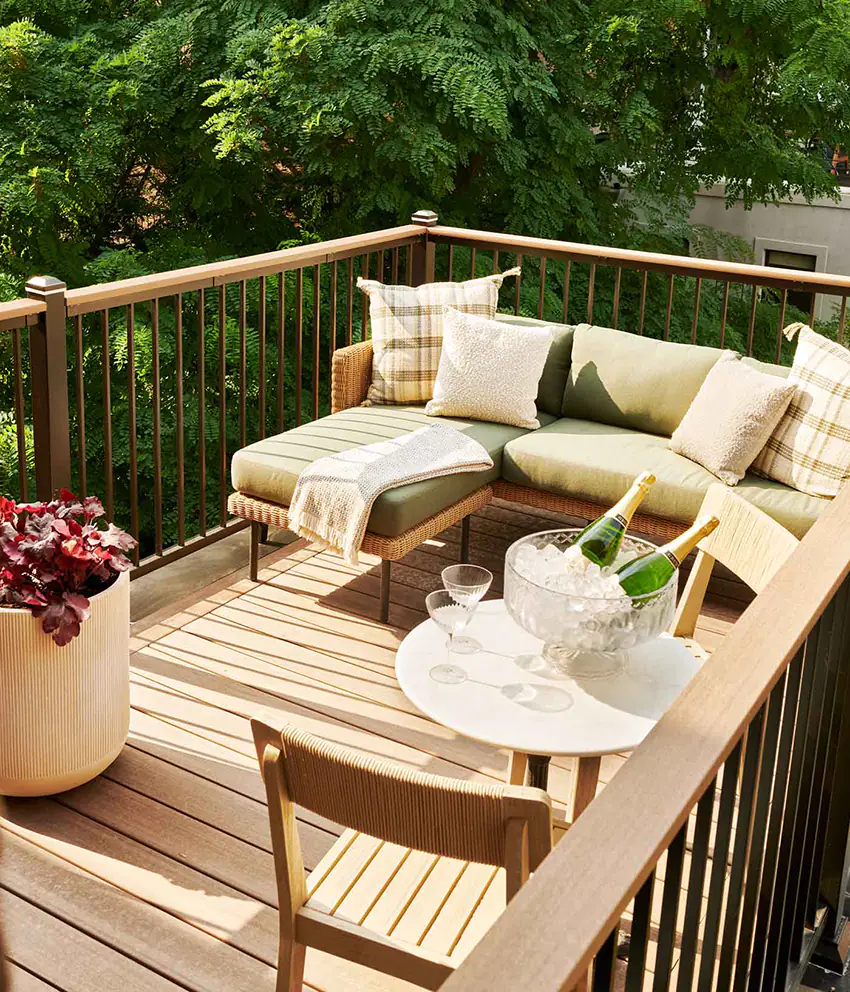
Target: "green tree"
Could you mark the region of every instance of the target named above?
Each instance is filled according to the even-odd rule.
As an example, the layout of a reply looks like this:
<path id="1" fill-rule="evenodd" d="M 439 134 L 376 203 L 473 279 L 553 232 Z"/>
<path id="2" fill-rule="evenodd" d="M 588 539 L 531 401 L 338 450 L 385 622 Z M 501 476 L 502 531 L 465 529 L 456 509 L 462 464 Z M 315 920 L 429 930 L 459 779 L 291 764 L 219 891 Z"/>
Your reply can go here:
<path id="1" fill-rule="evenodd" d="M 433 207 L 444 223 L 677 252 L 729 253 L 733 244 L 687 224 L 690 202 L 698 186 L 725 177 L 729 196 L 748 203 L 835 194 L 820 146 L 850 143 L 850 0 L 426 0 L 0 0 L 0 299 L 19 296 L 28 275 L 42 270 L 75 285 L 144 274 L 407 221 L 414 208 Z M 199 521 L 200 372 L 205 371 L 207 523 L 214 524 L 219 503 L 220 409 L 228 453 L 241 444 L 240 392 L 247 390 L 247 439 L 257 437 L 260 375 L 267 384 L 266 430 L 276 428 L 277 342 L 268 335 L 265 372 L 259 368 L 258 285 L 248 284 L 244 347 L 235 314 L 239 290 L 234 285 L 226 296 L 224 389 L 219 388 L 217 301 L 206 294 L 202 343 L 198 294 L 184 295 L 182 329 L 187 535 Z M 135 309 L 138 468 L 144 555 L 153 549 L 153 315 L 145 303 Z M 175 303 L 164 299 L 159 311 L 164 543 L 175 538 L 177 402 Z M 129 523 L 128 314 L 113 310 L 108 327 L 116 518 Z M 80 324 L 89 492 L 105 492 L 103 326 L 95 313 Z M 15 338 L 0 335 L 0 490 L 17 490 Z M 649 279 L 645 333 L 690 341 L 696 286 L 681 279 L 668 327 L 664 279 Z M 326 273 L 319 294 L 319 411 L 327 409 L 330 303 Z M 752 348 L 762 358 L 774 357 L 778 306 L 765 297 L 752 324 Z M 736 288 L 729 297 L 726 345 L 748 346 L 750 300 Z M 696 330 L 704 343 L 719 343 L 720 292 L 705 285 Z M 641 283 L 626 272 L 620 293 L 620 327 L 635 325 Z M 613 319 L 613 273 L 599 268 L 595 290 L 597 321 Z M 519 307 L 533 316 L 539 302 L 536 262 L 526 260 Z M 548 267 L 544 313 L 559 320 L 562 270 Z M 581 319 L 589 272 L 574 266 L 571 319 Z M 313 341 L 305 338 L 304 411 L 312 411 Z M 292 425 L 293 368 L 284 366 L 285 423 Z M 294 308 L 291 283 L 284 314 L 291 356 Z M 268 285 L 266 305 L 270 328 L 278 315 L 274 286 Z M 312 329 L 310 272 L 306 275 L 304 328 Z M 471 271 L 472 258 L 458 250 L 455 275 Z M 33 467 L 29 427 L 21 439 Z M 27 356 L 24 336 L 21 358 L 26 383 Z"/>

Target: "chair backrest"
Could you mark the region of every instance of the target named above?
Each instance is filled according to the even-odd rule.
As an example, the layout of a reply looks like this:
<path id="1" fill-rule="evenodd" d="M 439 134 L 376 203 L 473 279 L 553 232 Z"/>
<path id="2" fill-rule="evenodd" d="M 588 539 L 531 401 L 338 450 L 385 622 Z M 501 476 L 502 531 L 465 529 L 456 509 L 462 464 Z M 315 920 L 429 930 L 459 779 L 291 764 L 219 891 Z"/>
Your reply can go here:
<path id="1" fill-rule="evenodd" d="M 697 556 L 679 603 L 671 632 L 677 636 L 692 636 L 703 603 L 715 561 L 719 561 L 758 594 L 798 545 L 798 539 L 772 518 L 719 482 L 709 487 L 701 507 L 700 516 L 715 514 L 719 520 L 719 526 L 699 543 Z"/>
<path id="2" fill-rule="evenodd" d="M 297 804 L 335 822 L 392 843 L 443 856 L 506 867 L 509 897 L 551 849 L 551 805 L 545 791 L 526 787 L 460 781 L 410 770 L 380 759 L 367 757 L 288 725 L 277 729 L 254 719 L 251 725 L 269 800 L 270 816 L 282 789 L 286 793 L 279 803 Z"/>

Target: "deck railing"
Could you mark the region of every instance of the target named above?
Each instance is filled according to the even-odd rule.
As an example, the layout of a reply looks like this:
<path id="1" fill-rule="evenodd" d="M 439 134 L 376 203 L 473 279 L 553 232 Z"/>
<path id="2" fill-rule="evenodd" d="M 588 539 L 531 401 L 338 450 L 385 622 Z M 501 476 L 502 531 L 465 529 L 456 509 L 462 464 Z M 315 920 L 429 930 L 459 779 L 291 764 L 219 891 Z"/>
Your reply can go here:
<path id="1" fill-rule="evenodd" d="M 589 971 L 594 992 L 614 989 L 750 991 L 796 989 L 814 949 L 837 965 L 847 950 L 848 833 L 850 802 L 847 762 L 850 743 L 850 490 L 843 490 L 644 741 L 575 824 L 445 987 L 446 992 L 483 992 L 498 988 L 552 992 L 579 987 Z"/>
<path id="2" fill-rule="evenodd" d="M 136 575 L 186 554 L 243 526 L 226 514 L 230 456 L 240 446 L 330 411 L 330 364 L 334 350 L 369 335 L 367 298 L 355 288 L 358 275 L 416 284 L 437 279 L 462 279 L 521 264 L 522 277 L 504 284 L 500 309 L 572 323 L 586 320 L 654 337 L 734 348 L 767 360 L 788 362 L 793 351 L 780 332 L 792 315 L 813 321 L 820 295 L 835 303 L 819 327 L 843 340 L 850 278 L 837 276 L 444 227 L 430 211 L 419 211 L 406 226 L 254 256 L 70 290 L 54 278 L 38 277 L 28 284 L 29 299 L 0 304 L 0 493 L 42 497 L 62 486 L 102 496 L 109 515 L 139 538 Z M 811 313 L 792 311 L 788 294 L 798 301 L 804 292 Z"/>
<path id="3" fill-rule="evenodd" d="M 790 360 L 780 330 L 791 315 L 789 293 L 810 293 L 810 323 L 822 294 L 835 303 L 818 328 L 843 340 L 850 278 L 442 227 L 424 210 L 406 227 L 71 291 L 50 276 L 31 280 L 27 299 L 0 304 L 0 347 L 7 346 L 0 442 L 11 444 L 13 467 L 0 486 L 16 495 L 45 497 L 62 485 L 103 495 L 109 513 L 143 542 L 136 575 L 240 528 L 227 515 L 229 456 L 241 444 L 321 415 L 329 409 L 329 364 L 335 349 L 369 335 L 366 301 L 355 289 L 357 274 L 416 284 L 442 278 L 466 278 L 521 263 L 523 276 L 503 289 L 502 308 L 556 321 L 601 323 L 653 337 L 737 348 L 767 360 Z M 594 990 L 610 989 L 623 968 L 626 990 L 777 990 L 796 983 L 818 940 L 823 953 L 843 948 L 850 796 L 845 757 L 850 751 L 850 491 L 837 498 L 649 736 L 580 819 L 446 987 L 451 990 L 533 989 L 537 992 L 575 988 L 590 971 Z"/>

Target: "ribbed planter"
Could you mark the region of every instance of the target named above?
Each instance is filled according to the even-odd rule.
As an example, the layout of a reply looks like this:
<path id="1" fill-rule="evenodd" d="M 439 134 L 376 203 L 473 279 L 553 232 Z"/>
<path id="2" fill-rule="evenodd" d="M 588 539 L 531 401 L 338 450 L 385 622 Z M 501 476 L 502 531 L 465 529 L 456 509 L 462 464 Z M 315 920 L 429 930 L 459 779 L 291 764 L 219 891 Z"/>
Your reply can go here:
<path id="1" fill-rule="evenodd" d="M 0 608 L 0 796 L 43 796 L 73 788 L 95 777 L 109 765 L 122 750 L 129 728 L 129 574 L 125 572 L 107 589 L 91 598 L 91 617 L 81 625 L 81 634 L 64 647 L 59 648 L 27 609 Z"/>

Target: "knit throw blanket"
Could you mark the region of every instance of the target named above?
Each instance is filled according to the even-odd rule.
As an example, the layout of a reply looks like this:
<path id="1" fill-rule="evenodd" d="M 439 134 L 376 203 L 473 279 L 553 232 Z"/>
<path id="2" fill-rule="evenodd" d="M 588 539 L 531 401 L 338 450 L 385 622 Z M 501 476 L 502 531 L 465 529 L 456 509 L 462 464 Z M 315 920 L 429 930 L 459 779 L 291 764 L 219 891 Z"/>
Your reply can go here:
<path id="1" fill-rule="evenodd" d="M 289 526 L 292 531 L 338 552 L 350 563 L 356 564 L 372 507 L 377 497 L 387 490 L 422 480 L 457 473 L 485 471 L 493 467 L 493 461 L 481 444 L 455 429 L 442 424 L 434 424 L 393 439 L 378 442 L 320 458 L 301 472 L 288 513 Z"/>

